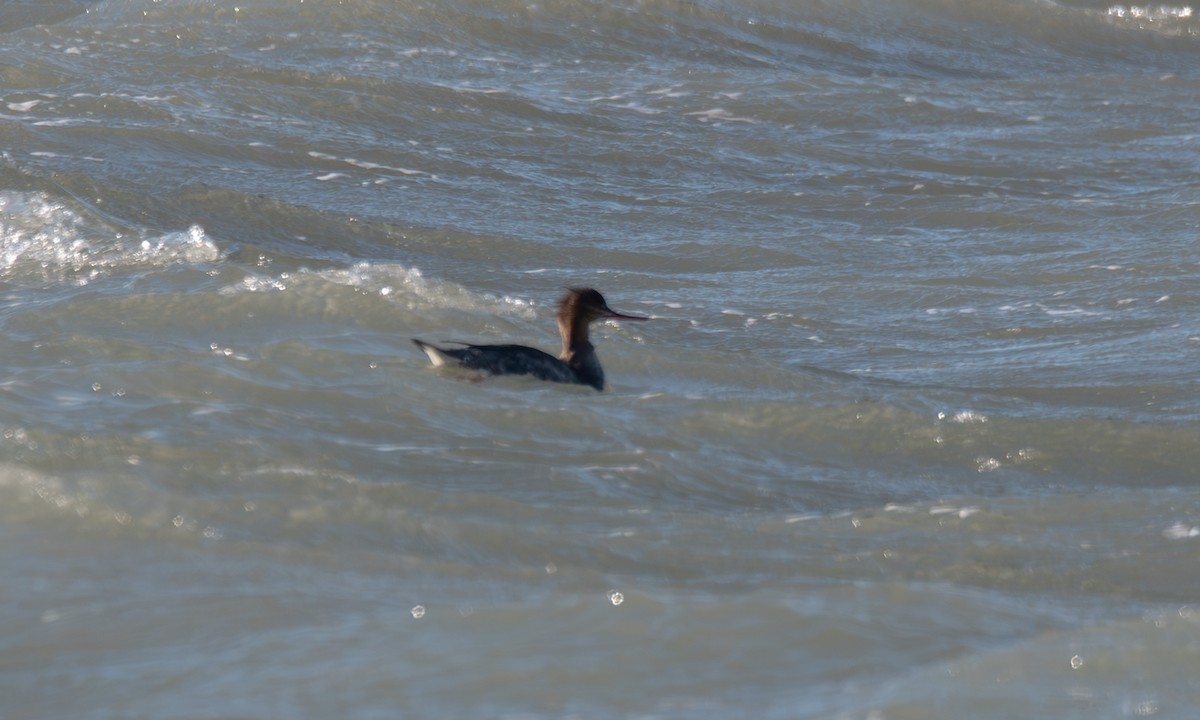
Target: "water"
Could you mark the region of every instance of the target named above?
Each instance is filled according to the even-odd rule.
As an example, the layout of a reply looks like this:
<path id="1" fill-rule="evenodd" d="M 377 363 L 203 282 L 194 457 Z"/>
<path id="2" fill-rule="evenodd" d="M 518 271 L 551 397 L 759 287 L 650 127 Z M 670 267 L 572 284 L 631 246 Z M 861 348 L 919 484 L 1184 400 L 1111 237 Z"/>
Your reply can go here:
<path id="1" fill-rule="evenodd" d="M 9 718 L 401 717 L 590 718 L 1192 718 L 1200 701 L 1200 531 L 1199 112 L 1200 22 L 1189 5 L 977 0 L 529 2 L 317 0 L 38 0 L 0 6 L 0 594 L 0 717 Z M 596 327 L 608 392 L 503 377 L 480 383 L 432 369 L 408 338 L 519 341 L 555 350 L 553 305 L 564 286 L 598 286 L 616 309 L 655 316 L 654 322 Z"/>

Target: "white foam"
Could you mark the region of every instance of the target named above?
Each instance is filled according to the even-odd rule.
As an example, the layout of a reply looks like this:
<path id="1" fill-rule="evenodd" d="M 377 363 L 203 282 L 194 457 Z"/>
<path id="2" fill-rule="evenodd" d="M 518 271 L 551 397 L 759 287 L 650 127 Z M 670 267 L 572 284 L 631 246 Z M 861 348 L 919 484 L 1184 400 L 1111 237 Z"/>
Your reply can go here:
<path id="1" fill-rule="evenodd" d="M 938 412 L 938 420 L 949 420 L 952 422 L 960 424 L 980 424 L 988 422 L 989 418 L 984 414 L 969 410 L 961 410 L 951 415 L 945 412 Z"/>
<path id="2" fill-rule="evenodd" d="M 308 155 L 312 158 L 325 161 L 342 163 L 366 170 L 378 170 L 395 173 L 406 176 L 426 176 L 435 177 L 424 171 L 387 165 L 351 158 L 343 158 L 317 151 L 309 151 Z M 317 179 L 326 179 L 334 177 L 344 177 L 339 173 L 331 173 Z"/>
<path id="3" fill-rule="evenodd" d="M 360 262 L 348 267 L 320 271 L 312 274 L 328 282 L 352 287 L 364 292 L 392 298 L 402 302 L 406 300 L 411 307 L 423 307 L 429 305 L 437 307 L 470 310 L 486 309 L 490 312 L 510 312 L 521 317 L 532 318 L 534 313 L 530 303 L 525 299 L 510 297 L 498 297 L 473 293 L 452 282 L 425 278 L 419 268 L 403 266 L 397 263 Z"/>
<path id="4" fill-rule="evenodd" d="M 1184 523 L 1177 522 L 1163 530 L 1163 535 L 1166 539 L 1175 540 L 1191 539 L 1200 537 L 1200 526 L 1190 526 Z"/>
<path id="5" fill-rule="evenodd" d="M 1189 6 L 1170 6 L 1166 5 L 1142 6 L 1131 6 L 1113 5 L 1106 11 L 1109 18 L 1146 20 L 1150 22 L 1168 20 L 1176 20 L 1190 18 L 1193 14 L 1193 9 Z"/>
<path id="6" fill-rule="evenodd" d="M 129 234 L 43 193 L 0 192 L 0 276 L 18 276 L 31 272 L 41 275 L 74 274 L 78 282 L 85 283 L 92 277 L 123 267 L 147 264 L 163 266 L 180 263 L 208 263 L 220 258 L 220 250 L 207 236 L 202 227 L 195 225 L 184 231 L 157 235 L 149 233 Z"/>
<path id="7" fill-rule="evenodd" d="M 929 515 L 954 515 L 961 519 L 964 519 L 980 512 L 980 508 L 976 506 L 966 506 L 936 505 L 929 508 Z"/>
<path id="8" fill-rule="evenodd" d="M 209 263 L 220 259 L 220 250 L 208 237 L 204 229 L 198 225 L 193 225 L 185 231 L 169 233 L 159 237 L 142 240 L 134 256 L 138 261 L 156 264 L 195 263 Z"/>
<path id="9" fill-rule="evenodd" d="M 8 103 L 6 107 L 15 112 L 27 112 L 45 101 L 38 99 L 15 103 Z"/>
<path id="10" fill-rule="evenodd" d="M 696 117 L 701 122 L 738 122 L 752 124 L 757 124 L 758 121 L 752 118 L 742 117 L 734 115 L 724 108 L 720 107 L 716 107 L 710 109 L 685 113 L 688 116 Z"/>

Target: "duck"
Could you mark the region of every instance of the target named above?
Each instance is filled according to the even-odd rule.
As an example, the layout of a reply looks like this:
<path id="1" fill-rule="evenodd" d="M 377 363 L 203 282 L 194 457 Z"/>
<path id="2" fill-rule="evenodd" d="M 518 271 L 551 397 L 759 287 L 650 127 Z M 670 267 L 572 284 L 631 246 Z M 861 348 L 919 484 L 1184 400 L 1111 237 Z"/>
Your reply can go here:
<path id="1" fill-rule="evenodd" d="M 589 338 L 589 325 L 597 320 L 646 321 L 649 317 L 620 313 L 611 309 L 602 294 L 594 288 L 569 288 L 558 303 L 556 318 L 562 341 L 562 353 L 557 357 L 536 348 L 514 344 L 484 344 L 452 343 L 464 347 L 446 348 L 413 337 L 412 342 L 427 355 L 433 366 L 457 366 L 478 372 L 485 376 L 500 375 L 527 375 L 545 381 L 589 386 L 598 391 L 604 391 L 605 376 L 595 349 Z"/>

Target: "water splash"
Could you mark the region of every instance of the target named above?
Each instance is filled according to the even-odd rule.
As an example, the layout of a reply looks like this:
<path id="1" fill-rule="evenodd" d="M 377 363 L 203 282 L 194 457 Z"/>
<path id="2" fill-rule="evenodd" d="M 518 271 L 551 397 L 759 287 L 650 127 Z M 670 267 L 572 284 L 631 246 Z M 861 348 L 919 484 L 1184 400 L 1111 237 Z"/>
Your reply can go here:
<path id="1" fill-rule="evenodd" d="M 122 268 L 149 265 L 158 266 L 213 262 L 221 258 L 220 250 L 199 225 L 193 225 L 188 230 L 158 235 L 148 232 L 128 232 L 114 227 L 43 193 L 0 192 L 0 277 L 16 279 L 27 276 L 60 279 L 69 277 L 80 284 Z"/>

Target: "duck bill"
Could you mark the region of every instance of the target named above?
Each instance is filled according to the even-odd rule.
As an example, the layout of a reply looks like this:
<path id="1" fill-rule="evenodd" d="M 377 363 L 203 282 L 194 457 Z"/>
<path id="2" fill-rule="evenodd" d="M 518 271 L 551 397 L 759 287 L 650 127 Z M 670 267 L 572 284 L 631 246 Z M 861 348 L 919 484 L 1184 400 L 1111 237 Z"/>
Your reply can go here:
<path id="1" fill-rule="evenodd" d="M 650 317 L 642 316 L 630 315 L 617 312 L 607 308 L 607 313 L 603 316 L 607 319 L 627 321 L 645 321 L 651 319 Z"/>

